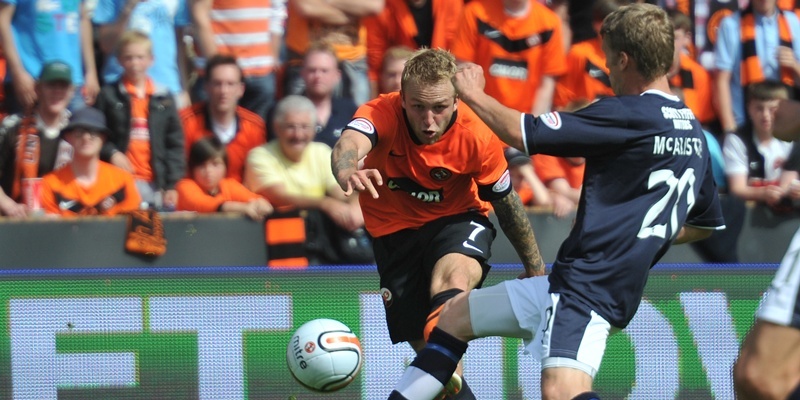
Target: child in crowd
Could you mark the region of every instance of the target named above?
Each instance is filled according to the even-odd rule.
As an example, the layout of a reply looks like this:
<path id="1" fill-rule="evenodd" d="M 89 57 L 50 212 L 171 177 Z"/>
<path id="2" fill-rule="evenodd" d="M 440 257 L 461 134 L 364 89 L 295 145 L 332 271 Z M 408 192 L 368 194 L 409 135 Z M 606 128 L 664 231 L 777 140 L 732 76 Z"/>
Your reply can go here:
<path id="1" fill-rule="evenodd" d="M 749 119 L 734 133 L 726 134 L 723 146 L 724 167 L 728 182 L 728 189 L 730 193 L 746 201 L 757 201 L 777 208 L 788 194 L 788 185 L 781 186 L 782 175 L 786 169 L 797 170 L 797 152 L 792 152 L 792 143 L 781 141 L 773 136 L 775 113 L 781 100 L 788 98 L 788 89 L 780 82 L 766 81 L 748 86 L 746 109 Z"/>
<path id="2" fill-rule="evenodd" d="M 191 178 L 181 179 L 176 186 L 178 193 L 178 210 L 210 213 L 219 211 L 226 212 L 237 212 L 242 213 L 253 219 L 258 220 L 272 213 L 273 209 L 272 205 L 263 198 L 247 189 L 243 185 L 233 178 L 226 178 L 227 168 L 227 157 L 224 145 L 215 137 L 205 137 L 194 143 L 190 150 L 188 163 Z"/>
<path id="3" fill-rule="evenodd" d="M 146 34 L 138 31 L 127 31 L 120 38 L 116 51 L 117 59 L 124 70 L 121 79 L 102 88 L 95 105 L 105 114 L 110 132 L 101 154 L 101 158 L 133 174 L 142 200 L 150 207 L 159 210 L 174 210 L 177 203 L 177 192 L 174 185 L 185 176 L 185 161 L 184 136 L 174 99 L 167 90 L 156 86 L 147 71 L 153 64 L 152 42 Z"/>

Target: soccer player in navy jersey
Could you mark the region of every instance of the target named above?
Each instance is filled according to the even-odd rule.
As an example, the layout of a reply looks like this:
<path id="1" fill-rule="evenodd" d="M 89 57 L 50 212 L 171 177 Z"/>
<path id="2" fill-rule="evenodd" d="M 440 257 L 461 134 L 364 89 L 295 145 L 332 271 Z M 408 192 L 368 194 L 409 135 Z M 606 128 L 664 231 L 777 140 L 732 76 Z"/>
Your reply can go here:
<path id="1" fill-rule="evenodd" d="M 483 91 L 485 81 L 481 67 L 466 64 L 453 78 L 459 97 L 507 144 L 531 154 L 541 153 L 557 156 L 586 158 L 585 178 L 574 227 L 560 248 L 550 275 L 509 281 L 490 287 L 459 294 L 446 304 L 424 350 L 406 370 L 389 399 L 432 399 L 448 380 L 472 338 L 491 336 L 524 338 L 527 350 L 542 361 L 542 393 L 545 400 L 600 399 L 592 389 L 592 381 L 601 363 L 608 335 L 627 326 L 638 308 L 650 269 L 673 244 L 706 238 L 712 230 L 725 228 L 702 129 L 689 108 L 670 92 L 667 77 L 674 51 L 673 28 L 664 10 L 644 3 L 621 7 L 605 19 L 601 31 L 614 97 L 604 98 L 573 114 L 552 112 L 536 117 L 506 108 Z"/>
<path id="2" fill-rule="evenodd" d="M 737 398 L 741 400 L 783 399 L 796 400 L 800 398 L 800 231 L 799 229 L 792 239 L 773 280 L 756 314 L 756 321 L 743 342 L 739 356 L 734 366 L 733 375 Z M 797 141 L 800 137 L 800 102 L 783 99 L 775 115 L 774 132 L 775 137 L 787 141 Z M 800 182 L 795 181 L 789 186 L 790 196 L 796 199 L 800 192 Z"/>

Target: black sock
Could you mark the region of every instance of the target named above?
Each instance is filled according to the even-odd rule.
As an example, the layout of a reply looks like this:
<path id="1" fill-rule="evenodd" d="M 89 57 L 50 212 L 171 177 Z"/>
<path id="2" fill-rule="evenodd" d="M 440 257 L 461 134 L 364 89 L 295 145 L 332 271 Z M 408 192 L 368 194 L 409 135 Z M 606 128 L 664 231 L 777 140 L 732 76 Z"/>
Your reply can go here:
<path id="1" fill-rule="evenodd" d="M 449 381 L 456 368 L 459 361 L 463 356 L 467 349 L 467 343 L 456 338 L 439 328 L 434 328 L 429 338 L 427 345 L 419 354 L 411 364 L 411 366 L 418 368 L 433 376 L 444 385 Z"/>
<path id="2" fill-rule="evenodd" d="M 448 382 L 452 376 L 460 360 L 468 347 L 467 343 L 458 339 L 438 328 L 434 328 L 426 346 L 416 357 L 406 370 L 388 399 L 395 400 L 402 400 L 408 397 L 413 398 L 434 398 Z"/>
<path id="3" fill-rule="evenodd" d="M 600 396 L 595 392 L 583 392 L 585 393 L 580 394 L 572 399 L 573 400 L 600 400 Z"/>

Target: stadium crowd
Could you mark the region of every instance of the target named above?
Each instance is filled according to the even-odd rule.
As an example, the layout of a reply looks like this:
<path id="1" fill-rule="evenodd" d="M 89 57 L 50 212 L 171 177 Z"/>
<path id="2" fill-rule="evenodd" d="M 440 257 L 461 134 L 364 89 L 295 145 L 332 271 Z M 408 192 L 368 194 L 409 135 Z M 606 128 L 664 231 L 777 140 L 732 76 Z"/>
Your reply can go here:
<path id="1" fill-rule="evenodd" d="M 615 0 L 185 0 L 0 0 L 0 70 L 4 75 L 0 130 L 0 215 L 7 217 L 109 215 L 146 207 L 158 211 L 239 212 L 257 219 L 304 209 L 330 222 L 317 232 L 363 232 L 364 218 L 355 198 L 346 197 L 331 174 L 331 150 L 359 107 L 383 94 L 398 91 L 404 63 L 417 48 L 447 48 L 459 61 L 480 64 L 486 75 L 486 92 L 517 111 L 541 115 L 551 111 L 580 109 L 600 97 L 613 95 L 599 32 L 604 17 L 628 1 Z M 736 262 L 735 245 L 747 202 L 762 202 L 778 213 L 793 213 L 800 202 L 800 150 L 772 136 L 775 110 L 780 99 L 794 98 L 800 83 L 800 21 L 793 0 L 752 0 L 746 8 L 730 13 L 718 25 L 711 69 L 700 64 L 688 1 L 661 1 L 657 4 L 668 9 L 675 31 L 674 63 L 669 75 L 671 88 L 694 113 L 705 129 L 728 229 L 694 245 L 708 261 Z M 508 147 L 505 152 L 514 185 L 523 203 L 563 218 L 573 214 L 580 201 L 584 166 L 581 157 L 528 156 Z M 668 151 L 681 151 L 679 146 L 667 143 Z M 81 112 L 87 106 L 100 112 Z"/>

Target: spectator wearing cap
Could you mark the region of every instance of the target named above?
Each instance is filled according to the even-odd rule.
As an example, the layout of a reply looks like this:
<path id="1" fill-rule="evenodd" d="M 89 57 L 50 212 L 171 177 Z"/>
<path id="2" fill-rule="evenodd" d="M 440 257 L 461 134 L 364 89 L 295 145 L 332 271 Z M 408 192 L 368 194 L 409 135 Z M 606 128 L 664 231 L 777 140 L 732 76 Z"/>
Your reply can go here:
<path id="1" fill-rule="evenodd" d="M 6 117 L 0 124 L 0 214 L 15 217 L 26 217 L 33 211 L 22 202 L 22 180 L 34 180 L 67 164 L 72 158 L 72 146 L 65 141 L 60 139 L 59 132 L 68 124 L 70 113 L 67 109 L 73 95 L 72 72 L 69 66 L 62 62 L 55 61 L 45 65 L 34 88 L 38 101 L 31 113 L 24 115 L 16 114 Z"/>
<path id="2" fill-rule="evenodd" d="M 506 147 L 504 151 L 504 155 L 509 167 L 510 176 L 512 181 L 512 185 L 517 192 L 523 204 L 527 206 L 549 207 L 552 206 L 552 198 L 550 194 L 535 172 L 531 157 L 520 151 L 511 147 Z"/>
<path id="3" fill-rule="evenodd" d="M 74 147 L 72 163 L 48 174 L 43 178 L 41 192 L 41 201 L 43 208 L 47 214 L 71 217 L 93 215 L 115 215 L 119 213 L 138 209 L 141 202 L 132 174 L 122 169 L 100 160 L 101 148 L 109 133 L 104 115 L 95 108 L 88 107 L 75 112 L 72 116 L 68 125 L 61 130 L 61 136 Z"/>
<path id="4" fill-rule="evenodd" d="M 43 68 L 50 61 L 59 60 L 69 66 L 71 73 L 71 81 L 76 86 L 78 95 L 73 97 L 69 109 L 73 111 L 88 104 L 92 105 L 99 90 L 98 74 L 96 70 L 91 21 L 84 0 L 68 1 L 64 0 L 34 1 L 0 0 L 0 47 L 4 50 L 8 71 L 4 84 L 6 112 L 13 113 L 30 110 L 36 102 L 37 96 L 35 77 L 40 76 Z"/>

